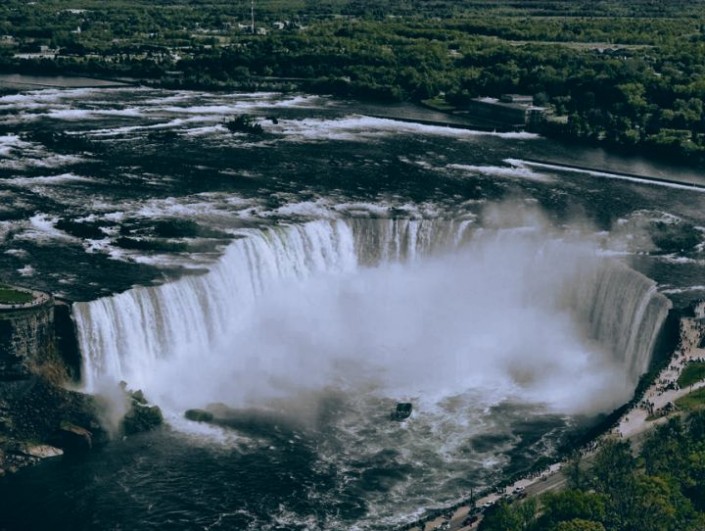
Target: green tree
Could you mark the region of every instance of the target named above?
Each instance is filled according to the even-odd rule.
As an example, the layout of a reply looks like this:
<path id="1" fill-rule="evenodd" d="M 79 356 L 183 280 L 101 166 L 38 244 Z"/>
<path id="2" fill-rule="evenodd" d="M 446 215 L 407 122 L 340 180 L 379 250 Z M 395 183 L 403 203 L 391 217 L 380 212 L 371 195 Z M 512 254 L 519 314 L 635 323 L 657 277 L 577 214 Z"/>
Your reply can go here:
<path id="1" fill-rule="evenodd" d="M 561 522 L 551 529 L 551 531 L 605 531 L 605 528 L 602 523 L 577 518 L 572 520 Z"/>
<path id="2" fill-rule="evenodd" d="M 601 522 L 605 522 L 608 501 L 607 496 L 603 494 L 572 489 L 554 493 L 547 493 L 542 499 L 543 512 L 539 520 L 539 527 L 549 529 L 561 522 L 577 519 Z"/>
<path id="3" fill-rule="evenodd" d="M 517 508 L 502 500 L 486 512 L 484 517 L 479 527 L 479 531 L 522 531 L 523 527 L 523 521 L 517 510 Z"/>

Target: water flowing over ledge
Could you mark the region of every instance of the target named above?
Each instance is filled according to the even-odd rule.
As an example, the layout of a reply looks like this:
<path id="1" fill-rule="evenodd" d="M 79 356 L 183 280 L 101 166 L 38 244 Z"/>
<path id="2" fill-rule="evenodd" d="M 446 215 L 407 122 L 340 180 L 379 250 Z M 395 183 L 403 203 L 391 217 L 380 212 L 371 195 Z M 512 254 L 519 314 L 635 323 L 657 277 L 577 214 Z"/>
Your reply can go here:
<path id="1" fill-rule="evenodd" d="M 571 355 L 576 348 L 572 339 L 564 341 L 562 331 L 551 338 L 550 319 L 559 328 L 574 327 L 587 345 L 595 345 L 603 353 L 592 355 L 601 365 L 617 367 L 622 383 L 614 398 L 599 407 L 607 409 L 628 398 L 641 374 L 648 368 L 653 344 L 671 304 L 667 298 L 657 293 L 654 282 L 621 264 L 596 256 L 593 250 L 533 231 L 514 230 L 480 231 L 468 220 L 445 220 L 337 219 L 256 230 L 233 242 L 207 275 L 186 277 L 157 287 L 137 287 L 120 294 L 73 306 L 84 363 L 84 384 L 87 391 L 98 392 L 103 381 L 128 381 L 132 386 L 149 388 L 166 363 L 197 370 L 228 342 L 228 360 L 242 356 L 231 338 L 252 325 L 249 315 L 256 303 L 266 294 L 321 276 L 342 278 L 371 267 L 400 263 L 415 264 L 427 259 L 454 262 L 456 254 L 464 257 L 449 274 L 459 293 L 419 303 L 461 314 L 470 297 L 476 300 L 477 314 L 467 316 L 468 322 L 482 323 L 482 314 L 495 310 L 500 319 L 514 320 L 518 337 L 526 331 L 525 343 L 507 347 L 517 351 L 501 362 L 510 378 L 520 386 L 531 386 L 538 374 L 532 364 L 553 364 L 552 358 Z M 434 352 L 438 363 L 462 365 L 463 332 L 474 350 L 487 349 L 486 357 L 502 357 L 486 344 L 508 333 L 487 324 L 479 331 L 461 323 L 445 334 L 460 336 L 449 348 L 453 355 Z M 325 366 L 324 359 L 288 362 L 283 352 L 270 363 L 303 364 L 310 370 Z M 248 369 L 253 360 L 246 358 L 237 374 L 238 378 L 258 377 Z M 541 320 L 547 331 L 534 338 L 529 322 Z M 399 354 L 387 360 L 391 367 L 409 361 L 414 356 Z M 380 291 L 405 274 L 400 269 L 379 284 Z M 482 279 L 465 293 L 461 285 L 484 275 L 492 277 L 484 284 Z M 428 320 L 420 316 L 407 324 L 411 330 Z M 329 326 L 323 317 L 316 320 L 323 334 Z M 314 296 L 315 288 L 297 297 Z M 468 364 L 468 372 L 483 370 L 477 367 Z M 178 393 L 179 381 L 169 383 Z M 546 314 L 534 314 L 534 308 L 545 310 Z M 389 344 L 405 342 L 394 337 Z M 398 326 L 389 322 L 387 329 Z"/>

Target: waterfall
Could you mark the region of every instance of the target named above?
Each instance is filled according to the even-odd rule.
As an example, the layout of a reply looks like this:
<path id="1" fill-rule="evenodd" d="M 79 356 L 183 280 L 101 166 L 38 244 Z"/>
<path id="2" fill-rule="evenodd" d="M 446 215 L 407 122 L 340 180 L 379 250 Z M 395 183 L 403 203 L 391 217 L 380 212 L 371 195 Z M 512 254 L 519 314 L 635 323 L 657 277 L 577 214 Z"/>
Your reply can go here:
<path id="1" fill-rule="evenodd" d="M 583 281 L 572 285 L 570 289 L 566 290 L 568 305 L 575 314 L 578 322 L 582 323 L 589 339 L 594 340 L 611 352 L 616 359 L 627 366 L 631 382 L 635 384 L 643 373 L 647 371 L 655 343 L 662 326 L 671 307 L 670 299 L 658 293 L 654 281 L 620 263 L 612 261 L 603 261 L 602 267 L 583 268 Z"/>
<path id="2" fill-rule="evenodd" d="M 495 363 L 522 380 L 530 381 L 528 365 L 546 363 L 545 353 L 535 356 L 526 349 L 540 350 L 549 330 L 525 341 L 507 336 L 533 333 L 534 325 L 563 327 L 547 343 L 556 342 L 559 353 L 576 352 L 574 339 L 568 339 L 566 315 L 571 315 L 585 341 L 599 346 L 612 363 L 620 366 L 626 376 L 620 399 L 632 392 L 640 375 L 647 369 L 653 345 L 671 303 L 655 290 L 655 284 L 643 275 L 608 259 L 596 257 L 594 252 L 532 231 L 478 231 L 469 220 L 339 219 L 271 227 L 247 232 L 234 241 L 206 275 L 188 276 L 164 285 L 134 288 L 123 293 L 75 305 L 73 310 L 84 364 L 85 390 L 96 393 L 102 381 L 127 381 L 133 388 L 147 386 L 154 373 L 163 369 L 165 360 L 181 361 L 180 368 L 211 363 L 211 375 L 226 358 L 208 359 L 220 347 L 219 340 L 249 327 L 248 316 L 259 300 L 291 285 L 318 278 L 341 277 L 386 264 L 423 262 L 422 257 L 434 257 L 438 262 L 462 252 L 467 256 L 452 273 L 450 296 L 424 293 L 430 306 L 446 316 L 456 315 L 469 305 L 482 306 L 460 317 L 468 321 L 445 329 L 448 316 L 437 321 L 444 332 L 454 335 L 453 341 L 437 340 L 449 353 L 433 353 L 437 364 L 456 364 L 466 375 L 487 362 L 485 358 L 503 358 Z M 315 319 L 325 348 L 304 362 L 292 361 L 292 375 L 304 365 L 309 373 L 322 367 L 336 342 L 335 332 L 341 324 L 328 325 L 325 312 L 335 311 L 339 302 L 326 300 L 327 306 L 308 306 L 307 314 L 321 312 Z M 425 357 L 438 346 L 417 329 L 429 321 L 417 307 L 407 331 L 425 345 L 418 357 Z M 368 331 L 345 332 L 346 342 L 356 342 L 359 335 L 386 334 L 391 327 L 406 335 L 398 317 L 393 323 L 371 323 Z M 414 282 L 413 277 L 405 283 L 393 282 L 395 271 L 389 281 L 383 280 L 372 289 L 385 290 L 387 283 L 404 292 Z M 495 329 L 495 321 L 524 320 L 513 330 Z M 358 314 L 359 320 L 373 320 L 369 315 L 376 312 L 375 303 Z M 385 335 L 385 340 L 410 350 L 415 345 Z M 498 350 L 504 341 L 511 342 L 512 360 Z M 243 378 L 249 363 L 263 364 L 249 357 L 234 378 Z M 270 364 L 287 363 L 286 354 L 278 352 Z M 394 368 L 405 360 L 393 355 L 387 362 Z M 228 357 L 246 356 L 229 344 Z M 405 304 L 390 306 L 397 312 L 406 312 Z M 373 362 L 387 355 L 382 355 L 366 353 Z M 275 328 L 259 325 L 265 336 Z M 364 345 L 351 355 L 365 356 Z M 458 356 L 479 356 L 459 363 Z M 565 372 L 551 381 L 572 378 Z M 318 287 L 303 294 L 327 291 Z M 342 295 L 356 298 L 354 290 Z M 486 281 L 479 277 L 486 274 L 494 278 Z M 423 373 L 422 363 L 413 366 Z M 475 284 L 463 287 L 471 278 Z M 446 308 L 444 299 L 453 299 Z M 534 305 L 545 313 L 534 312 Z M 316 329 L 304 333 L 315 335 Z"/>
<path id="3" fill-rule="evenodd" d="M 318 222 L 302 226 L 276 227 L 252 233 L 235 241 L 207 275 L 188 276 L 174 282 L 152 287 L 137 287 L 120 294 L 86 303 L 74 303 L 74 313 L 84 364 L 84 382 L 87 390 L 94 391 L 100 379 L 107 377 L 140 385 L 145 372 L 149 372 L 159 359 L 189 355 L 189 351 L 207 351 L 229 326 L 237 326 L 237 320 L 258 295 L 279 281 L 300 278 L 322 272 L 344 272 L 356 267 L 351 232 L 343 222 Z"/>
<path id="4" fill-rule="evenodd" d="M 159 359 L 187 356 L 194 351 L 206 352 L 213 347 L 217 338 L 241 324 L 241 319 L 258 296 L 284 282 L 304 279 L 315 275 L 351 272 L 363 264 L 405 260 L 441 247 L 445 244 L 456 244 L 464 235 L 470 222 L 448 222 L 437 220 L 386 220 L 319 221 L 250 231 L 228 247 L 224 255 L 206 275 L 185 277 L 171 283 L 150 287 L 137 287 L 122 293 L 90 302 L 74 304 L 73 312 L 83 359 L 84 386 L 90 392 L 96 390 L 98 382 L 105 377 L 139 386 Z"/>

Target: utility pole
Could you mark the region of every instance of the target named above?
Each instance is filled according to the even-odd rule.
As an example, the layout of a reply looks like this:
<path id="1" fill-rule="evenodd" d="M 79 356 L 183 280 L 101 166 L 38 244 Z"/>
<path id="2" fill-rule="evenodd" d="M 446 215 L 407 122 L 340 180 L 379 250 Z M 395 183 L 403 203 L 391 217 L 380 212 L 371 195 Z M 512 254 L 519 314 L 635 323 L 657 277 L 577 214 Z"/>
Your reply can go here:
<path id="1" fill-rule="evenodd" d="M 254 0 L 251 0 L 251 29 L 253 36 L 255 33 L 255 27 L 254 8 Z"/>

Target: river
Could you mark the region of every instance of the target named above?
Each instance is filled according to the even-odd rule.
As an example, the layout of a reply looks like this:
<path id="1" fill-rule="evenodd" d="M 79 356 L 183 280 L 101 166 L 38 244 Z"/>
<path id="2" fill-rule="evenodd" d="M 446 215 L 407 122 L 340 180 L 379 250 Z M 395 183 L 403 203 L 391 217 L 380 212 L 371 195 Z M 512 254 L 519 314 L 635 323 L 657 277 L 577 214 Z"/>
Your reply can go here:
<path id="1" fill-rule="evenodd" d="M 702 172 L 560 143 L 529 133 L 496 133 L 421 123 L 440 117 L 412 107 L 381 108 L 303 94 L 210 93 L 125 87 L 48 89 L 0 97 L 0 264 L 3 281 L 49 290 L 72 301 L 85 362 L 82 385 L 93 393 L 122 378 L 166 410 L 167 429 L 115 441 L 80 461 L 56 460 L 0 481 L 0 495 L 6 502 L 0 521 L 3 529 L 388 529 L 411 521 L 430 508 L 447 504 L 551 455 L 570 433 L 627 400 L 648 359 L 652 336 L 670 302 L 679 307 L 703 295 L 705 177 Z M 182 419 L 183 410 L 221 401 L 241 415 L 231 427 L 215 428 Z M 264 127 L 262 136 L 228 132 L 224 121 L 246 112 Z M 415 411 L 407 422 L 388 420 L 396 401 L 412 401 Z"/>

